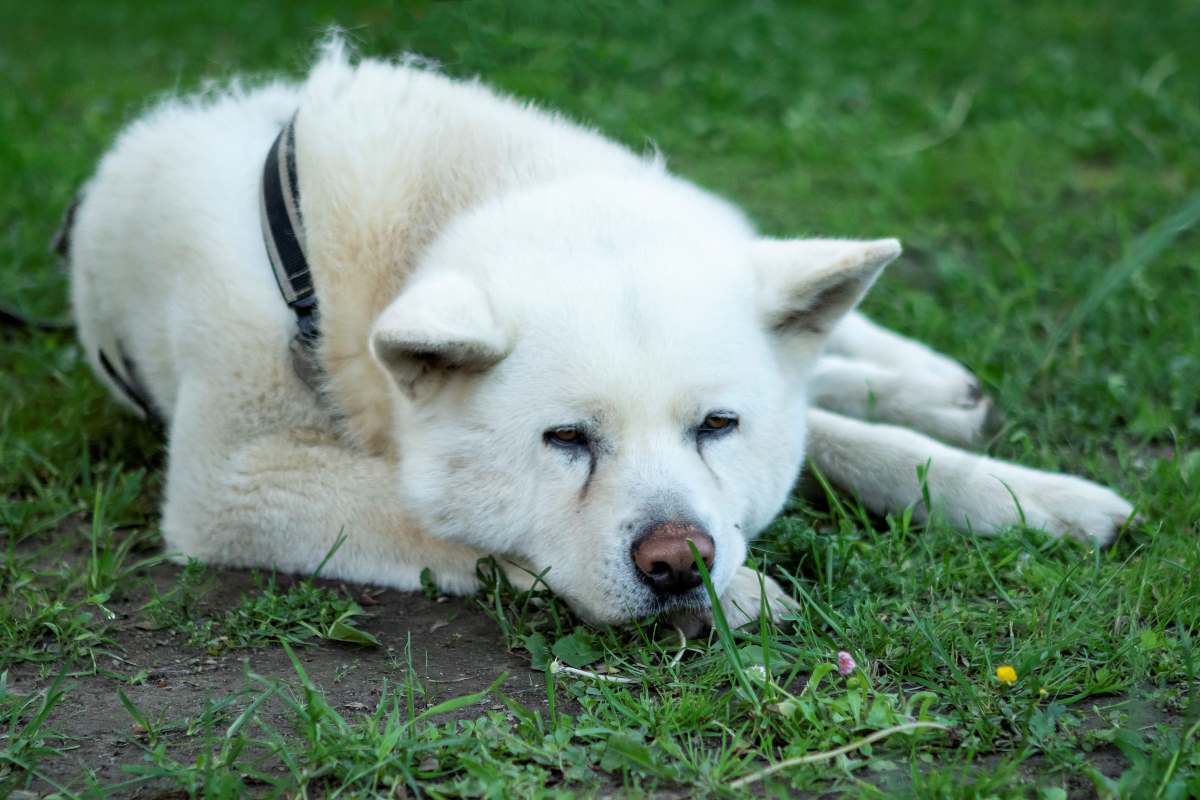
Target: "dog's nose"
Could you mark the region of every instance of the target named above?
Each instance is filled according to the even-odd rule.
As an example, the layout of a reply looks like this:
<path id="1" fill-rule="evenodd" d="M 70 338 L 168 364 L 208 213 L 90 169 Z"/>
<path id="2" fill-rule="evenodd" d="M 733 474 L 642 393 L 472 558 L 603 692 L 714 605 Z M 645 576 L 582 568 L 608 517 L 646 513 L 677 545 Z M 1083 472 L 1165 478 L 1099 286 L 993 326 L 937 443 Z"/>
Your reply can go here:
<path id="1" fill-rule="evenodd" d="M 657 592 L 668 594 L 680 594 L 699 586 L 702 581 L 688 544 L 690 538 L 707 567 L 711 569 L 714 559 L 714 545 L 710 536 L 701 528 L 694 524 L 681 522 L 668 522 L 654 525 L 635 542 L 632 551 L 633 559 L 639 571 Z"/>

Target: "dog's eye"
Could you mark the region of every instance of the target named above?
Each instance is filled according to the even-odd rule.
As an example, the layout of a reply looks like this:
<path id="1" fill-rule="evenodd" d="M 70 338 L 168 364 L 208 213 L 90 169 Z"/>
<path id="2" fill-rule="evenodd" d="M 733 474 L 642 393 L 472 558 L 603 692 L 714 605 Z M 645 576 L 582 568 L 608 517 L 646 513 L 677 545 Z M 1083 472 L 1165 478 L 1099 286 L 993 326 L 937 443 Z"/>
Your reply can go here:
<path id="1" fill-rule="evenodd" d="M 572 426 L 563 426 L 547 430 L 543 436 L 546 443 L 555 446 L 567 448 L 585 447 L 589 443 L 586 434 L 579 428 Z"/>
<path id="2" fill-rule="evenodd" d="M 702 435 L 716 435 L 728 433 L 738 427 L 738 417 L 733 414 L 725 412 L 717 412 L 707 415 L 697 430 Z"/>

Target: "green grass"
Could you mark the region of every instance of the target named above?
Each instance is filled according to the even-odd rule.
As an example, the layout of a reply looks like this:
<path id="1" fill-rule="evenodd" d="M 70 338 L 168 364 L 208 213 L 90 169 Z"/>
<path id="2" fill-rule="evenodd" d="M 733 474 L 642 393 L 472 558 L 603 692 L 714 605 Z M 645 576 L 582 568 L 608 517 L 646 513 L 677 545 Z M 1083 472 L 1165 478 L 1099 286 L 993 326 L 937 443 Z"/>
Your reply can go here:
<path id="1" fill-rule="evenodd" d="M 0 672 L 0 735 L 0 793 L 6 796 L 30 777 L 39 777 L 56 788 L 61 788 L 38 772 L 38 763 L 47 757 L 61 755 L 62 749 L 51 744 L 49 740 L 60 738 L 45 727 L 49 716 L 62 697 L 62 674 L 55 678 L 48 688 L 34 696 L 21 696 L 9 690 L 7 672 Z"/>
<path id="2" fill-rule="evenodd" d="M 1007 418 L 986 449 L 1032 466 L 1073 471 L 1118 487 L 1146 517 L 1103 553 L 1020 529 L 1005 537 L 976 540 L 940 524 L 868 517 L 851 497 L 817 505 L 797 500 L 764 537 L 754 556 L 791 587 L 806 609 L 789 629 L 721 630 L 678 660 L 675 634 L 649 623 L 609 632 L 581 627 L 558 602 L 496 586 L 481 597 L 502 635 L 548 678 L 549 713 L 491 695 L 503 709 L 417 718 L 412 673 L 382 695 L 377 712 L 349 718 L 329 705 L 300 665 L 288 681 L 254 675 L 187 718 L 158 719 L 129 705 L 145 748 L 128 754 L 131 781 L 163 780 L 191 795 L 381 793 L 401 784 L 429 796 L 640 793 L 681 785 L 718 795 L 771 764 L 852 744 L 870 733 L 918 719 L 952 727 L 915 730 L 762 779 L 767 794 L 806 789 L 862 796 L 1063 797 L 1063 792 L 1152 797 L 1200 796 L 1200 541 L 1200 147 L 1200 8 L 1189 2 L 948 3 L 683 4 L 293 3 L 285 10 L 223 0 L 200 4 L 94 3 L 0 3 L 0 299 L 48 318 L 66 313 L 66 279 L 44 248 L 64 208 L 118 129 L 157 95 L 238 72 L 299 74 L 315 37 L 333 21 L 349 29 L 368 54 L 413 50 L 577 117 L 634 146 L 659 145 L 675 170 L 736 199 L 772 234 L 899 235 L 907 250 L 865 304 L 874 317 L 957 357 L 978 373 Z M 163 445 L 104 397 L 68 333 L 2 333 L 0 345 L 0 669 L 106 674 L 117 656 L 111 606 L 152 568 Z M 195 653 L 288 640 L 321 649 L 338 622 L 353 624 L 360 609 L 339 593 L 304 581 L 284 589 L 270 583 L 231 609 L 201 609 L 195 568 L 136 617 L 178 629 Z M 45 709 L 71 692 L 70 678 L 41 693 L 0 698 L 0 789 L 25 788 L 66 745 L 47 733 Z M 828 671 L 838 649 L 851 652 L 861 668 L 849 678 Z M 176 755 L 183 731 L 210 744 L 194 759 Z M 554 660 L 631 684 L 550 672 Z M 108 790 L 85 774 L 63 790 L 100 796 Z M 1008 688 L 993 677 L 996 665 L 1012 664 L 1020 679 Z"/>
<path id="3" fill-rule="evenodd" d="M 122 701 L 145 734 L 145 763 L 129 767 L 130 780 L 100 791 L 125 790 L 150 780 L 169 783 L 190 796 L 239 798 L 249 791 L 272 789 L 282 793 L 335 791 L 345 796 L 391 795 L 400 786 L 420 792 L 420 783 L 443 776 L 435 752 L 459 747 L 473 751 L 469 736 L 439 728 L 431 720 L 482 700 L 490 691 L 461 696 L 415 713 L 411 681 L 404 690 L 388 690 L 386 683 L 375 712 L 348 719 L 327 701 L 322 690 L 308 677 L 300 661 L 286 643 L 282 643 L 296 673 L 294 685 L 249 672 L 246 679 L 256 688 L 246 706 L 230 722 L 224 708 L 213 708 L 188 728 L 188 735 L 204 739 L 205 749 L 193 763 L 181 763 L 173 758 L 164 736 L 169 726 L 156 724 L 122 695 Z M 261 722 L 255 712 L 271 701 L 286 709 L 293 727 L 292 737 Z M 466 760 L 461 752 L 454 760 Z"/>
<path id="4" fill-rule="evenodd" d="M 361 606 L 334 590 L 315 585 L 309 580 L 302 580 L 282 590 L 277 585 L 275 577 L 257 578 L 257 591 L 218 617 L 197 616 L 192 606 L 195 575 L 204 568 L 193 562 L 180 578 L 179 585 L 164 595 L 157 595 L 145 608 L 148 617 L 155 625 L 185 634 L 188 646 L 201 648 L 213 656 L 230 650 L 252 648 L 281 643 L 302 644 L 310 640 L 336 641 L 369 646 L 379 646 L 375 637 L 355 626 L 355 618 L 364 614 Z"/>
<path id="5" fill-rule="evenodd" d="M 103 485 L 96 487 L 90 508 L 90 525 L 86 530 L 70 525 L 50 525 L 56 535 L 44 547 L 30 546 L 30 540 L 38 540 L 38 529 L 26 534 L 19 526 L 6 527 L 7 546 L 0 572 L 0 585 L 4 590 L 4 605 L 0 617 L 0 664 L 30 662 L 51 665 L 61 662 L 87 662 L 91 671 L 97 670 L 96 657 L 107 654 L 111 643 L 105 632 L 115 614 L 105 605 L 124 592 L 136 573 L 163 560 L 159 555 L 138 555 L 136 551 L 157 544 L 157 536 L 141 526 L 120 536 L 106 515 L 141 489 L 143 472 L 132 471 L 113 475 Z M 62 515 L 49 517 L 48 523 L 61 523 Z M 83 555 L 73 558 L 72 550 Z M 12 499 L 5 506 L 17 505 Z"/>
<path id="6" fill-rule="evenodd" d="M 209 576 L 203 564 L 190 559 L 174 586 L 165 593 L 156 592 L 143 609 L 152 625 L 185 634 L 187 645 L 202 648 L 211 655 L 235 649 L 244 649 L 276 644 L 302 644 L 312 639 L 378 647 L 380 642 L 369 633 L 357 627 L 354 620 L 365 612 L 358 603 L 329 588 L 316 585 L 311 578 L 319 576 L 328 560 L 344 541 L 344 537 L 339 537 L 329 553 L 310 577 L 304 578 L 281 590 L 273 574 L 263 578 L 255 572 L 256 591 L 218 617 L 204 617 L 197 608 Z"/>

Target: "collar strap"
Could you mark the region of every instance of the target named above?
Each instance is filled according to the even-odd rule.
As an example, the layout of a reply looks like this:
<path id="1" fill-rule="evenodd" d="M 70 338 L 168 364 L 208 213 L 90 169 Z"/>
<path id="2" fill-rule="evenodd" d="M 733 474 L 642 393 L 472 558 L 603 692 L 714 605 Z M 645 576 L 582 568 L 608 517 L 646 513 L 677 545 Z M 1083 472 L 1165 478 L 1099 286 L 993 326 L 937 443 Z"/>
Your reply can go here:
<path id="1" fill-rule="evenodd" d="M 301 345 L 313 345 L 320 334 L 317 303 L 305 251 L 304 225 L 301 212 L 295 153 L 295 114 L 276 138 L 267 155 L 263 170 L 260 200 L 261 221 L 265 246 L 282 297 L 296 315 Z"/>

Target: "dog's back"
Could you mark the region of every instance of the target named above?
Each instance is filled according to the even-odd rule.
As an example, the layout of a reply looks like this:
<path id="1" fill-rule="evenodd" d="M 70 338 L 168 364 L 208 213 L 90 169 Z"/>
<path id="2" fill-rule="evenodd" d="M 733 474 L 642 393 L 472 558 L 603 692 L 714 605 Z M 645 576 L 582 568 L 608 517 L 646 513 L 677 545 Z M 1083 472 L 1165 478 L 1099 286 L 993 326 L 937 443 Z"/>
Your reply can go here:
<path id="1" fill-rule="evenodd" d="M 308 260 L 320 298 L 326 389 L 335 394 L 347 438 L 373 453 L 388 447 L 387 380 L 372 362 L 366 346 L 368 325 L 400 290 L 420 252 L 457 214 L 513 190 L 577 172 L 639 171 L 660 166 L 560 117 L 499 95 L 477 83 L 455 81 L 425 67 L 405 62 L 365 61 L 354 65 L 334 40 L 301 84 L 274 83 L 248 91 L 237 88 L 165 101 L 122 132 L 85 189 L 70 232 L 73 298 L 80 336 L 92 366 L 118 398 L 132 406 L 129 386 L 144 387 L 148 403 L 170 421 L 184 374 L 246 382 L 262 395 L 287 396 L 297 393 L 286 352 L 296 321 L 281 299 L 262 240 L 259 197 L 264 158 L 282 127 L 296 114 L 297 158 Z"/>
<path id="2" fill-rule="evenodd" d="M 292 87 L 274 84 L 247 93 L 235 91 L 212 96 L 165 102 L 126 129 L 85 186 L 71 232 L 72 300 L 80 337 L 92 365 L 118 397 L 128 401 L 127 392 L 99 362 L 104 352 L 121 380 L 141 383 L 154 407 L 169 419 L 178 393 L 179 360 L 199 356 L 212 359 L 222 340 L 221 328 L 235 327 L 241 336 L 255 330 L 264 345 L 275 327 L 288 324 L 261 245 L 257 200 L 263 153 L 294 109 L 297 95 Z M 125 363 L 136 366 L 136 377 Z"/>

